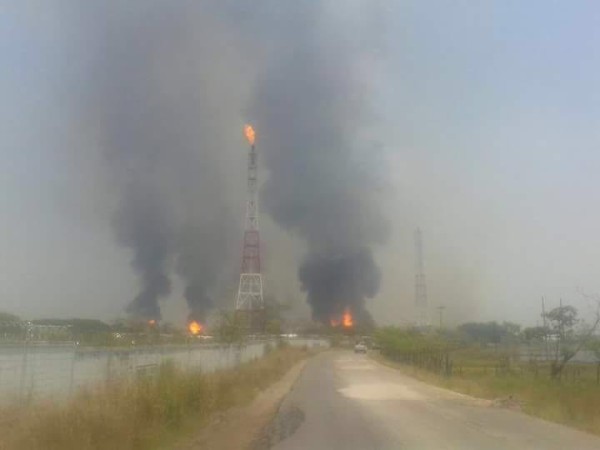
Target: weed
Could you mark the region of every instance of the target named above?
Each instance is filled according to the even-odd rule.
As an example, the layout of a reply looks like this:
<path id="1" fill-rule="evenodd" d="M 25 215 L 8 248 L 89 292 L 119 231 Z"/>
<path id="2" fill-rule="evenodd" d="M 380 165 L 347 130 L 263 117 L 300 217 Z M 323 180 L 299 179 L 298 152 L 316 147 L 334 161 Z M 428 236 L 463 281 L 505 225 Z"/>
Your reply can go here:
<path id="1" fill-rule="evenodd" d="M 163 364 L 155 375 L 142 377 L 132 382 L 116 382 L 83 391 L 66 403 L 46 402 L 20 408 L 6 409 L 1 412 L 0 432 L 2 436 L 1 450 L 129 450 L 157 448 L 176 436 L 175 432 L 188 429 L 192 423 L 195 429 L 216 412 L 250 401 L 257 392 L 277 380 L 295 363 L 307 355 L 304 350 L 292 348 L 274 349 L 263 358 L 244 364 L 238 368 L 206 375 L 182 371 L 170 363 Z"/>

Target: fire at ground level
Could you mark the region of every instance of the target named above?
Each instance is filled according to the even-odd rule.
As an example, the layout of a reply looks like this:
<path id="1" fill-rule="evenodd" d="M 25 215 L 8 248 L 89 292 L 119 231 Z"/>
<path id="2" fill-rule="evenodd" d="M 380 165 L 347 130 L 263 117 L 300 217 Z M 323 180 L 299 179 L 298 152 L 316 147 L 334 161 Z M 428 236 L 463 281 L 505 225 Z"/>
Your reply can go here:
<path id="1" fill-rule="evenodd" d="M 251 334 L 269 334 L 267 328 L 267 311 L 263 308 L 255 310 L 236 310 L 233 317 L 233 323 L 234 325 Z M 341 314 L 333 314 L 328 320 L 322 321 L 318 321 L 332 329 L 342 330 L 346 332 L 352 332 L 359 325 L 350 307 L 346 307 Z M 207 330 L 206 324 L 193 318 L 189 318 L 186 323 L 185 330 L 190 336 L 202 336 L 206 334 Z M 158 329 L 160 322 L 156 319 L 150 319 L 145 322 L 149 330 Z"/>
<path id="2" fill-rule="evenodd" d="M 354 327 L 354 319 L 352 314 L 350 308 L 346 307 L 342 315 L 338 317 L 332 317 L 329 322 L 330 326 L 335 328 L 340 326 L 346 329 L 350 329 Z"/>

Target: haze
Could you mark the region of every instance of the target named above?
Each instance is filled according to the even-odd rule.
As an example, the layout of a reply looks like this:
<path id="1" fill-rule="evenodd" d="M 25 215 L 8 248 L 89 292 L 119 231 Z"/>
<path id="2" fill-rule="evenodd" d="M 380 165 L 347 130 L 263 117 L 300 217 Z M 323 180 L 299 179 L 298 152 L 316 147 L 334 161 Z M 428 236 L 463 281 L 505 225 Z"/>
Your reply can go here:
<path id="1" fill-rule="evenodd" d="M 349 145 L 347 160 L 342 151 L 316 175 L 342 176 L 355 227 L 346 227 L 372 250 L 381 271 L 380 290 L 364 304 L 378 323 L 406 323 L 412 319 L 414 295 L 413 229 L 422 227 L 431 313 L 444 304 L 449 322 L 472 320 L 510 320 L 533 325 L 538 319 L 542 294 L 552 306 L 561 298 L 587 312 L 587 305 L 576 289 L 599 293 L 600 215 L 595 207 L 600 185 L 597 175 L 600 167 L 600 80 L 600 6 L 588 1 L 402 2 L 339 1 L 296 6 L 267 2 L 259 7 L 226 2 L 221 6 L 195 6 L 189 1 L 173 7 L 172 17 L 186 17 L 190 28 L 147 28 L 143 35 L 153 38 L 152 56 L 169 62 L 158 67 L 193 92 L 197 85 L 203 108 L 186 107 L 189 123 L 197 123 L 203 147 L 187 155 L 194 137 L 181 137 L 186 152 L 173 148 L 163 180 L 167 180 L 170 206 L 194 195 L 191 215 L 173 211 L 174 223 L 185 223 L 189 217 L 219 217 L 220 223 L 205 225 L 226 241 L 222 253 L 208 257 L 217 265 L 208 288 L 220 307 L 233 300 L 243 210 L 245 153 L 242 126 L 247 121 L 257 121 L 258 143 L 265 142 L 265 178 L 276 167 L 286 167 L 272 142 L 298 142 L 282 125 L 261 137 L 260 120 L 269 125 L 269 92 L 287 92 L 294 79 L 283 75 L 279 91 L 266 82 L 292 68 L 288 53 L 299 50 L 315 68 L 300 74 L 307 77 L 326 72 L 340 82 L 331 90 L 353 96 L 347 103 L 332 95 L 338 115 L 324 114 L 336 127 L 335 145 Z M 0 6 L 0 52 L 2 56 L 0 122 L 0 248 L 0 308 L 27 318 L 77 316 L 111 319 L 121 315 L 139 292 L 139 280 L 131 266 L 132 249 L 115 241 L 114 218 L 127 183 L 107 165 L 102 115 L 122 111 L 117 100 L 106 106 L 103 67 L 111 67 L 104 45 L 119 49 L 120 35 L 107 29 L 141 34 L 134 25 L 144 17 L 165 25 L 163 2 L 108 2 L 105 7 L 85 7 L 71 1 L 26 1 Z M 296 299 L 299 314 L 310 315 L 296 275 L 312 240 L 321 246 L 319 221 L 314 217 L 310 227 L 265 212 L 262 233 L 266 251 L 266 282 L 280 300 Z M 196 279 L 196 273 L 174 268 L 171 290 L 161 301 L 164 317 L 180 321 L 188 312 L 183 298 L 187 278 Z M 195 167 L 184 162 L 199 160 L 198 172 L 208 156 L 216 191 L 196 192 L 196 181 L 171 183 L 184 170 L 195 181 Z M 310 114 L 310 105 L 300 104 L 301 91 L 285 100 L 298 122 L 288 129 L 312 130 L 299 112 Z M 175 108 L 194 104 L 168 90 L 161 91 Z M 142 70 L 125 85 L 135 88 L 150 81 Z M 319 155 L 308 139 L 307 155 Z M 123 41 L 124 56 L 133 48 Z M 208 254 L 204 247 L 193 255 Z"/>

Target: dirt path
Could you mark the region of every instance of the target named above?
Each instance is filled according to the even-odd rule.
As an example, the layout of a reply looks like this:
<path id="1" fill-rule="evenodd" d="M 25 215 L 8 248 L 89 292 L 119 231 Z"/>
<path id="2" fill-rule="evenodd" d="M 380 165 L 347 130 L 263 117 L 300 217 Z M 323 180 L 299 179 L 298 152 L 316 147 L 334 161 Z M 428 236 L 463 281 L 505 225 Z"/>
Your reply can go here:
<path id="1" fill-rule="evenodd" d="M 177 450 L 242 450 L 252 448 L 263 430 L 271 421 L 275 415 L 282 400 L 290 390 L 305 366 L 305 359 L 294 366 L 278 381 L 263 391 L 247 406 L 233 408 L 221 414 L 189 441 L 177 447 Z"/>

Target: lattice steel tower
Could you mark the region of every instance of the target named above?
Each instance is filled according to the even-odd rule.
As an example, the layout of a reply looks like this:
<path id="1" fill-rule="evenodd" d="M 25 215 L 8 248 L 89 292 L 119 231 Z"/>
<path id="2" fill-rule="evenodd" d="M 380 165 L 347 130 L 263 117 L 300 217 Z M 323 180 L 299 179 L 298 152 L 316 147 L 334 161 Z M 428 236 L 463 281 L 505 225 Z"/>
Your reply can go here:
<path id="1" fill-rule="evenodd" d="M 430 324 L 428 312 L 428 307 L 426 281 L 424 270 L 423 254 L 422 233 L 420 228 L 417 228 L 414 235 L 415 245 L 416 268 L 415 283 L 415 303 L 418 326 L 429 326 Z"/>
<path id="2" fill-rule="evenodd" d="M 255 133 L 251 125 L 245 125 L 244 132 L 251 148 L 248 155 L 247 194 L 245 228 L 243 241 L 242 260 L 239 287 L 236 302 L 236 311 L 241 312 L 245 311 L 250 312 L 262 311 L 264 309 L 260 251 L 259 221 L 258 206 L 257 177 L 257 156 L 255 146 Z"/>

